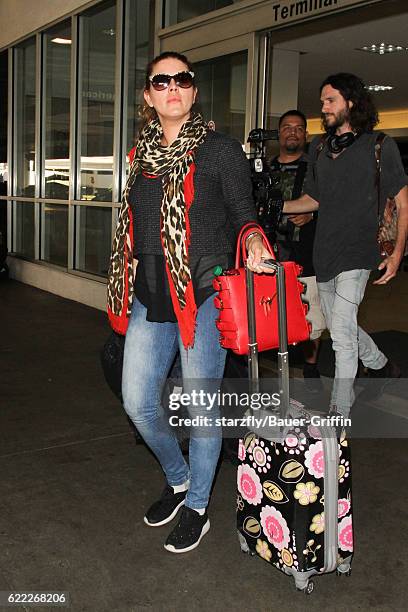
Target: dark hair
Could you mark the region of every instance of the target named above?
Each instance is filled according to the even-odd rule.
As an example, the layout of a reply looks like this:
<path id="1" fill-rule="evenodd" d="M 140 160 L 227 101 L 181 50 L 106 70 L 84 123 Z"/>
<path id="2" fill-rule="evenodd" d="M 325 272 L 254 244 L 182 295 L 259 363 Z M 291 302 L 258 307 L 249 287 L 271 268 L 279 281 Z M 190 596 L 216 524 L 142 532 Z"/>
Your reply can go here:
<path id="1" fill-rule="evenodd" d="M 324 86 L 329 85 L 339 91 L 343 98 L 347 101 L 352 101 L 353 105 L 349 111 L 350 115 L 350 124 L 353 131 L 359 132 L 372 131 L 379 121 L 378 113 L 370 93 L 366 88 L 364 82 L 358 77 L 349 73 L 339 73 L 329 76 L 324 80 L 320 87 L 320 95 Z"/>
<path id="2" fill-rule="evenodd" d="M 185 55 L 175 51 L 166 51 L 153 58 L 147 65 L 145 75 L 145 91 L 149 90 L 150 86 L 150 82 L 149 78 L 153 72 L 156 64 L 162 60 L 170 58 L 178 60 L 186 65 L 189 71 L 194 72 L 193 66 Z M 140 113 L 142 120 L 142 127 L 151 120 L 157 117 L 155 109 L 148 106 L 144 99 Z M 194 86 L 194 79 L 193 84 Z"/>
<path id="3" fill-rule="evenodd" d="M 301 111 L 294 109 L 293 110 L 289 110 L 284 113 L 280 118 L 279 120 L 278 127 L 280 128 L 282 121 L 288 116 L 296 116 L 300 118 L 303 122 L 306 131 L 307 127 L 307 120 L 305 116 Z"/>

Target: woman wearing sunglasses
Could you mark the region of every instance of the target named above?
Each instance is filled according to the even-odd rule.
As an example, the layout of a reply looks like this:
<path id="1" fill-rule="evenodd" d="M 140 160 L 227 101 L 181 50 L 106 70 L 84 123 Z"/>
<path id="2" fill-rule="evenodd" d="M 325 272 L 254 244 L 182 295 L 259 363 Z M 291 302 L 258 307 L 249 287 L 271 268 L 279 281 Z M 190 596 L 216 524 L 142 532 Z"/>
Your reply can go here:
<path id="1" fill-rule="evenodd" d="M 108 309 L 113 327 L 123 333 L 128 322 L 125 346 L 122 388 L 125 410 L 161 464 L 167 483 L 161 496 L 146 512 L 144 522 L 151 527 L 159 527 L 171 521 L 179 514 L 179 519 L 165 542 L 165 549 L 178 554 L 194 549 L 209 529 L 207 506 L 221 446 L 221 429 L 215 425 L 220 408 L 203 393 L 216 393 L 223 375 L 226 352 L 220 345 L 215 323 L 217 312 L 213 303 L 213 270 L 215 266 L 230 268 L 237 234 L 243 224 L 256 220 L 248 163 L 239 142 L 214 131 L 210 131 L 200 115 L 191 111 L 197 95 L 193 69 L 186 57 L 174 52 L 166 52 L 154 59 L 147 67 L 144 95 L 145 124 L 140 134 L 123 199 L 113 246 L 108 288 Z M 161 394 L 166 377 L 178 350 L 181 355 L 184 393 L 190 398 L 189 414 L 194 420 L 190 429 L 189 464 L 184 459 L 175 434 L 161 408 Z M 247 241 L 254 270 L 265 253 L 259 236 L 252 235 Z M 132 256 L 138 260 L 136 278 L 132 274 Z M 178 410 L 170 415 L 181 416 Z"/>

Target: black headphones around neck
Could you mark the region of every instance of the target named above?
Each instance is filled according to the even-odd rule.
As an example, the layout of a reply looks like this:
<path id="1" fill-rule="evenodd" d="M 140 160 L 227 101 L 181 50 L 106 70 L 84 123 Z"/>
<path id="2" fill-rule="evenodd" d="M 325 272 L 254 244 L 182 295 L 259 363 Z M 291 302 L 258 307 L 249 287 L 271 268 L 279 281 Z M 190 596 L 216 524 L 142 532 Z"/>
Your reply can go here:
<path id="1" fill-rule="evenodd" d="M 351 132 L 346 132 L 340 135 L 333 134 L 327 137 L 327 144 L 329 149 L 331 153 L 336 154 L 340 153 L 345 149 L 352 145 L 355 141 L 357 137 L 355 133 L 350 131 Z"/>

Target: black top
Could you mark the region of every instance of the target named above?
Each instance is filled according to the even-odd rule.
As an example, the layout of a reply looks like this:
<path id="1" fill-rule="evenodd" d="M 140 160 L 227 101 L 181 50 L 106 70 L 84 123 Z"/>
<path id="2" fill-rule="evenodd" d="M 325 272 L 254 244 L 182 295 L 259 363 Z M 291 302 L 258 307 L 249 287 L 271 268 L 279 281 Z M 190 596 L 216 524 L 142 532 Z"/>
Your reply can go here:
<path id="1" fill-rule="evenodd" d="M 163 255 L 139 255 L 134 291 L 135 296 L 147 309 L 147 320 L 155 322 L 177 322 L 173 307 L 165 267 L 165 260 Z M 214 278 L 213 270 L 217 266 L 227 269 L 233 266 L 232 255 L 224 254 L 215 254 L 196 258 L 190 258 L 190 263 L 195 301 L 197 308 L 209 297 L 214 293 L 212 282 Z"/>
<path id="2" fill-rule="evenodd" d="M 189 211 L 191 235 L 189 255 L 196 305 L 200 306 L 214 291 L 212 287 L 213 269 L 217 264 L 226 269 L 232 265 L 238 231 L 246 223 L 257 219 L 252 196 L 252 189 L 249 164 L 240 143 L 225 135 L 210 131 L 195 156 L 194 199 Z M 135 296 L 148 310 L 147 321 L 176 321 L 171 301 L 160 237 L 160 209 L 162 198 L 162 183 L 160 178 L 149 178 L 141 174 L 136 178 L 129 195 L 133 218 L 134 238 L 134 257 L 139 260 L 134 288 Z"/>
<path id="3" fill-rule="evenodd" d="M 294 261 L 303 267 L 302 276 L 315 276 L 313 265 L 313 246 L 316 228 L 316 219 L 317 215 L 315 214 L 314 218 L 303 226 L 298 227 L 287 219 L 288 215 L 282 215 L 282 219 L 276 235 L 279 251 L 279 259 L 282 261 Z M 276 156 L 270 164 L 271 173 L 276 179 L 275 183 L 282 193 L 284 200 L 291 200 L 300 197 L 303 191 L 303 185 L 306 174 L 308 162 L 308 156 L 302 155 L 296 160 L 288 163 L 280 162 Z"/>
<path id="4" fill-rule="evenodd" d="M 326 282 L 344 271 L 355 269 L 375 269 L 381 260 L 377 240 L 378 218 L 378 200 L 377 195 L 375 149 L 376 133 L 363 133 L 354 143 L 334 159 L 326 146 L 317 158 L 316 149 L 321 140 L 318 136 L 312 141 L 309 152 L 310 161 L 304 191 L 319 203 L 319 212 L 314 245 L 313 260 L 318 282 Z M 381 208 L 384 208 L 387 197 L 394 197 L 408 182 L 401 160 L 397 145 L 392 138 L 387 137 L 382 144 L 381 163 Z"/>

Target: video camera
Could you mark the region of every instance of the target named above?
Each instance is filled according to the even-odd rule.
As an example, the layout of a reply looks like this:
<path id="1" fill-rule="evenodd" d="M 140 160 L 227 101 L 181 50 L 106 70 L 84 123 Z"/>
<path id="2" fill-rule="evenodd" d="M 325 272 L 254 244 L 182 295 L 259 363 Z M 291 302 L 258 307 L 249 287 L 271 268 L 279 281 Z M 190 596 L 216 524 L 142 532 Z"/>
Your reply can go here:
<path id="1" fill-rule="evenodd" d="M 271 140 L 278 140 L 278 130 L 268 130 L 260 128 L 256 128 L 250 132 L 247 140 L 252 146 L 251 155 L 249 159 L 251 170 L 251 177 L 253 188 L 253 194 L 256 206 L 259 223 L 263 228 L 271 244 L 275 244 L 276 240 L 276 233 L 282 213 L 283 203 L 282 194 L 279 188 L 279 184 L 271 172 L 265 157 L 265 142 Z"/>

